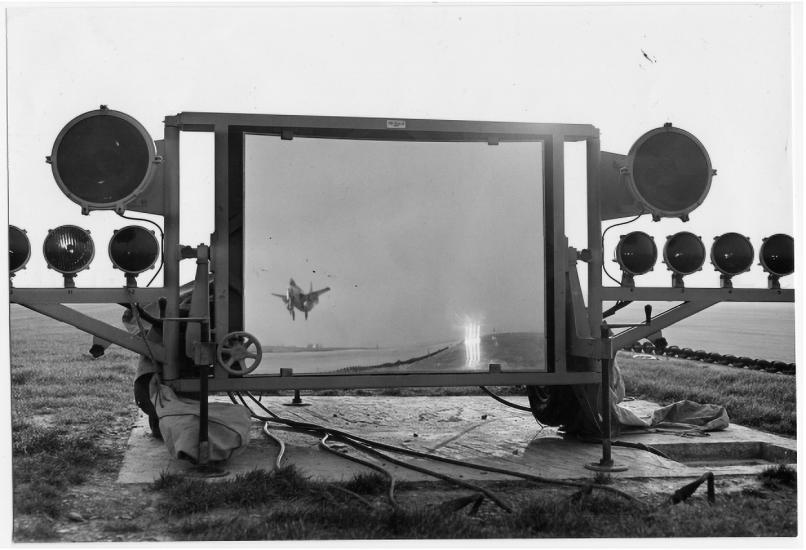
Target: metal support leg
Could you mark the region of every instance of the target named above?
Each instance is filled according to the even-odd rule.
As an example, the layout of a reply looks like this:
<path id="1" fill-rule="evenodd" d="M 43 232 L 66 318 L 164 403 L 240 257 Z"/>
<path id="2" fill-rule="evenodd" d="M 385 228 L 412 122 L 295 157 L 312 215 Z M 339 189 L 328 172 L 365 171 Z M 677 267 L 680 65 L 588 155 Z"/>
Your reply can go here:
<path id="1" fill-rule="evenodd" d="M 585 465 L 586 469 L 602 472 L 620 472 L 629 469 L 625 466 L 616 466 L 612 460 L 611 449 L 612 431 L 610 381 L 610 371 L 612 367 L 613 358 L 601 359 L 601 399 L 602 431 L 602 459 L 597 463 L 590 463 Z M 607 329 L 603 329 L 602 337 L 607 338 Z"/>
<path id="2" fill-rule="evenodd" d="M 206 365 L 199 365 L 199 372 L 200 394 L 199 398 L 200 404 L 200 413 L 198 459 L 199 466 L 206 466 L 209 461 L 209 444 L 208 421 L 208 411 L 209 407 L 208 398 L 208 380 L 209 372 Z M 206 344 L 207 340 L 206 336 L 209 331 L 209 325 L 206 323 L 201 323 L 201 342 Z"/>
<path id="3" fill-rule="evenodd" d="M 198 459 L 195 474 L 204 477 L 221 477 L 229 473 L 210 462 L 209 437 L 209 397 L 208 392 L 209 362 L 205 360 L 200 362 L 208 364 L 197 364 L 199 371 L 199 423 L 198 446 Z M 206 318 L 200 322 L 201 331 L 200 340 L 201 347 L 205 347 L 209 342 L 210 324 Z"/>

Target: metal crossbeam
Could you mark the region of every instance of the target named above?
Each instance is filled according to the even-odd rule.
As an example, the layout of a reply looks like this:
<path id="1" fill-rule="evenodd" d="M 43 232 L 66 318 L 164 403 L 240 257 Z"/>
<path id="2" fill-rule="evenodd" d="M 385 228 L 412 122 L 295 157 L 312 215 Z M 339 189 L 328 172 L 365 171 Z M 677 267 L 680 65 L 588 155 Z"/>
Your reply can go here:
<path id="1" fill-rule="evenodd" d="M 656 287 L 602 287 L 601 292 L 601 301 L 620 301 L 625 300 L 640 301 L 684 301 L 743 302 L 794 302 L 794 289 L 763 289 L 741 288 L 678 288 Z"/>
<path id="2" fill-rule="evenodd" d="M 133 335 L 121 329 L 116 328 L 104 322 L 86 315 L 76 310 L 60 304 L 37 304 L 23 303 L 22 305 L 34 311 L 57 320 L 71 325 L 83 331 L 150 358 L 152 355 L 155 360 L 161 362 L 165 362 L 165 351 L 162 345 L 150 341 L 147 346 L 142 337 Z"/>
<path id="3" fill-rule="evenodd" d="M 24 305 L 31 304 L 62 304 L 69 303 L 73 304 L 110 303 L 129 303 L 133 301 L 142 304 L 153 303 L 166 294 L 166 290 L 162 288 L 140 288 L 136 287 L 130 288 L 123 287 L 115 288 L 19 288 L 11 287 L 9 297 L 10 302 Z"/>
<path id="4" fill-rule="evenodd" d="M 307 389 L 363 388 L 453 386 L 463 385 L 468 386 L 574 384 L 595 384 L 599 382 L 600 374 L 595 372 L 568 372 L 564 373 L 530 372 L 477 373 L 459 372 L 433 374 L 429 373 L 345 375 L 324 375 L 316 374 L 283 376 L 279 375 L 255 375 L 238 378 L 210 378 L 209 383 L 209 392 L 236 391 L 257 391 Z M 199 379 L 180 379 L 172 382 L 172 387 L 178 391 L 195 392 L 199 390 Z"/>

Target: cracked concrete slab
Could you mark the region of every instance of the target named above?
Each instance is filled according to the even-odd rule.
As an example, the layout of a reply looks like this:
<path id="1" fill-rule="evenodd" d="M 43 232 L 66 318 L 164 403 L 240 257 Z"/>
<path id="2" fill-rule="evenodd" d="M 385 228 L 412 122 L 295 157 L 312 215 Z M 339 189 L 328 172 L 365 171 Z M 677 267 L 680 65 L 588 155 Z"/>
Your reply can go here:
<path id="1" fill-rule="evenodd" d="M 595 474 L 584 465 L 598 462 L 602 455 L 601 445 L 564 439 L 552 428 L 539 426 L 531 414 L 507 407 L 485 396 L 419 397 L 305 396 L 306 407 L 285 407 L 289 397 L 263 397 L 263 403 L 282 417 L 331 427 L 379 442 L 456 459 L 555 479 L 590 479 Z M 796 463 L 797 441 L 732 424 L 728 429 L 697 438 L 668 433 L 620 434 L 616 440 L 653 446 L 669 455 L 669 459 L 638 449 L 613 446 L 613 461 L 629 470 L 613 475 L 622 478 L 680 478 L 697 476 L 706 471 L 722 474 L 744 475 L 757 473 L 775 462 Z M 287 445 L 283 464 L 294 464 L 301 472 L 313 478 L 332 481 L 347 480 L 369 468 L 320 449 L 318 437 L 270 423 L 269 430 Z M 142 415 L 130 436 L 124 461 L 118 477 L 118 483 L 151 483 L 163 473 L 193 472 L 195 468 L 190 462 L 173 459 L 162 442 L 151 437 L 146 417 Z M 258 469 L 272 470 L 279 447 L 263 434 L 263 422 L 254 420 L 249 445 L 223 465 L 228 477 Z M 399 459 L 466 480 L 513 480 L 510 476 L 394 454 Z M 375 459 L 371 459 L 389 470 L 399 481 L 426 481 L 433 477 Z M 657 406 L 641 400 L 622 403 L 641 416 Z M 341 452 L 364 458 L 368 457 L 351 447 L 331 441 L 330 445 Z M 526 398 L 511 397 L 511 401 L 526 405 Z"/>

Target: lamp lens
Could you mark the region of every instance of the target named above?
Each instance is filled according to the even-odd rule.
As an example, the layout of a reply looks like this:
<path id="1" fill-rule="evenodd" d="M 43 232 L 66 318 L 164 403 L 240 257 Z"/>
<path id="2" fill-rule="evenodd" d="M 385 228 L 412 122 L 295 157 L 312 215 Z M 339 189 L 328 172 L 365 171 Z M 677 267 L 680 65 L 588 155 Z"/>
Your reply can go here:
<path id="1" fill-rule="evenodd" d="M 126 273 L 135 274 L 140 273 L 152 267 L 159 255 L 159 244 L 154 234 L 140 226 L 128 226 L 116 232 L 109 243 L 109 255 L 114 265 Z"/>
<path id="2" fill-rule="evenodd" d="M 24 231 L 14 226 L 9 226 L 9 271 L 13 273 L 23 268 L 27 263 L 30 257 L 31 251 L 30 241 Z"/>
<path id="3" fill-rule="evenodd" d="M 650 136 L 639 145 L 635 152 L 633 167 L 633 178 L 637 190 L 648 204 L 662 213 L 688 211 L 694 208 L 706 195 L 710 186 L 711 176 L 710 162 L 702 146 L 686 134 L 673 131 L 664 131 Z"/>
<path id="4" fill-rule="evenodd" d="M 633 275 L 638 275 L 646 273 L 652 269 L 657 259 L 657 248 L 652 238 L 644 232 L 637 231 L 628 234 L 622 237 L 617 248 L 617 260 L 624 271 Z"/>
<path id="5" fill-rule="evenodd" d="M 97 115 L 78 120 L 65 132 L 57 146 L 56 166 L 60 177 L 65 187 L 78 198 L 86 202 L 111 204 L 130 196 L 143 181 L 147 174 L 150 162 L 149 145 L 140 131 L 131 123 L 117 116 Z"/>
<path id="6" fill-rule="evenodd" d="M 744 236 L 737 233 L 727 233 L 716 238 L 712 246 L 711 253 L 711 260 L 715 267 L 721 272 L 727 275 L 736 275 L 745 272 L 751 267 L 754 255 L 754 251 L 749 239 Z"/>
<path id="7" fill-rule="evenodd" d="M 702 266 L 705 260 L 705 247 L 700 238 L 689 232 L 679 232 L 668 239 L 665 246 L 664 253 L 665 259 L 669 269 L 676 273 L 683 275 L 687 275 L 698 271 Z"/>
<path id="8" fill-rule="evenodd" d="M 764 268 L 773 275 L 781 276 L 785 276 L 794 272 L 794 241 L 791 236 L 783 234 L 775 234 L 765 240 L 760 249 L 760 260 Z"/>
<path id="9" fill-rule="evenodd" d="M 75 273 L 87 267 L 94 257 L 94 244 L 88 232 L 76 226 L 66 225 L 50 231 L 44 242 L 43 250 L 45 258 L 49 266 L 59 272 L 67 274 Z"/>

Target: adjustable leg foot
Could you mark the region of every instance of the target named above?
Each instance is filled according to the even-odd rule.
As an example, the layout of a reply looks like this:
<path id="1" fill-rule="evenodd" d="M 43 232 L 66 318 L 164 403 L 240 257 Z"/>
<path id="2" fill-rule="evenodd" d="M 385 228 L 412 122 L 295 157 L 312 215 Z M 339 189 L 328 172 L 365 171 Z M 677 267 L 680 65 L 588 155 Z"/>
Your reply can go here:
<path id="1" fill-rule="evenodd" d="M 598 462 L 590 463 L 584 465 L 585 468 L 593 471 L 609 473 L 614 472 L 620 472 L 627 471 L 629 467 L 625 466 L 615 465 L 612 460 L 606 461 L 603 459 Z"/>
<path id="2" fill-rule="evenodd" d="M 295 390 L 295 392 L 294 397 L 290 403 L 285 403 L 282 405 L 287 406 L 309 406 L 312 404 L 308 403 L 303 403 L 300 396 L 299 390 Z"/>

